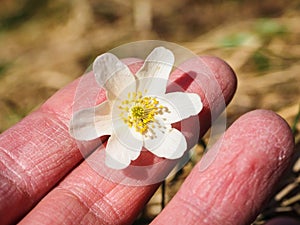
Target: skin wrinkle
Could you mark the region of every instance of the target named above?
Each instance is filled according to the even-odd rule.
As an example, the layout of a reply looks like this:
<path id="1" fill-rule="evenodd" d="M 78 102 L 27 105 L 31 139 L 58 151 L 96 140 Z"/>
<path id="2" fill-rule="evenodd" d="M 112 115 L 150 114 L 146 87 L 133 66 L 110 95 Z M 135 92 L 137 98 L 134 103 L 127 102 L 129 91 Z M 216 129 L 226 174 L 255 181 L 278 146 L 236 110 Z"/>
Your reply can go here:
<path id="1" fill-rule="evenodd" d="M 110 216 L 106 217 L 103 217 L 103 215 L 111 215 L 111 212 L 106 210 L 107 209 L 102 208 L 103 205 L 93 205 L 89 210 L 84 216 L 80 223 L 81 224 L 87 224 L 86 220 L 88 220 L 92 217 L 93 217 L 93 221 L 101 221 L 101 224 L 109 224 L 110 219 L 114 217 Z M 113 212 L 115 212 L 114 210 Z"/>
<path id="2" fill-rule="evenodd" d="M 106 191 L 96 187 L 101 185 L 102 181 L 99 184 L 91 182 L 88 183 L 88 186 L 85 185 L 88 181 L 87 177 L 76 176 L 71 180 L 66 179 L 59 187 L 65 190 L 70 190 L 73 194 L 75 196 L 79 199 L 81 203 L 85 205 L 87 209 L 89 209 L 83 217 L 82 221 L 84 221 L 84 217 L 89 217 L 88 213 L 91 213 L 101 221 L 104 222 L 103 219 L 112 221 L 121 219 L 121 215 L 126 213 L 125 211 L 123 212 L 119 209 L 112 206 L 116 203 L 111 201 L 110 197 L 106 197 L 115 189 L 113 188 L 107 191 L 109 192 L 103 192 Z M 88 196 L 97 196 L 97 199 L 92 199 Z M 102 213 L 97 213 L 97 209 L 102 211 Z M 75 184 L 72 182 L 76 180 L 77 181 Z M 93 192 L 92 195 L 88 193 Z M 107 218 L 108 214 L 110 218 Z M 91 177 L 94 172 L 92 172 Z M 89 203 L 89 201 L 93 201 Z M 106 215 L 105 217 L 102 215 Z M 88 190 L 88 192 L 85 191 Z"/>
<path id="3" fill-rule="evenodd" d="M 50 176 L 58 169 L 63 168 L 63 166 L 70 163 L 70 160 L 72 163 L 74 155 L 70 154 L 71 155 L 63 155 L 61 154 L 64 149 L 61 150 L 58 151 L 60 152 L 52 152 L 48 155 L 42 158 L 37 158 L 36 163 L 31 172 L 33 173 L 31 174 L 35 174 L 35 177 L 40 176 L 45 177 Z M 75 148 L 76 145 L 73 144 L 74 148 Z"/>
<path id="4" fill-rule="evenodd" d="M 51 193 L 49 197 L 52 198 L 54 195 L 56 200 L 63 198 L 65 203 L 69 202 L 68 203 L 68 208 L 62 207 L 61 205 L 57 205 L 60 209 L 64 208 L 64 209 L 69 211 L 71 213 L 76 212 L 76 210 L 72 210 L 79 207 L 81 212 L 86 212 L 86 214 L 88 213 L 90 209 L 92 204 L 82 198 L 82 195 L 81 195 L 75 191 L 77 190 L 68 189 L 68 186 L 64 188 L 61 184 L 60 186 L 56 188 L 54 192 Z M 79 214 L 77 213 L 70 217 L 69 222 L 70 220 L 70 223 L 66 223 L 65 217 L 64 216 L 66 212 L 65 211 L 57 210 L 49 208 L 51 210 L 46 210 L 46 214 L 49 221 L 48 221 L 44 219 L 43 225 L 44 224 L 53 224 L 54 220 L 52 223 L 51 220 L 57 218 L 62 218 L 62 221 L 66 224 L 74 224 L 74 217 L 75 216 L 77 222 L 82 221 L 85 214 Z M 44 205 L 42 203 L 42 207 L 44 207 L 48 208 L 48 204 Z M 25 222 L 26 224 L 26 219 L 23 221 L 21 221 L 21 224 Z M 43 212 L 43 210 L 39 211 L 38 212 L 38 213 Z M 84 208 L 87 210 L 82 210 L 82 208 Z M 30 225 L 33 221 L 31 219 Z M 52 216 L 48 218 L 49 214 L 50 215 Z M 57 195 L 58 196 L 60 197 L 57 199 Z M 90 196 L 94 196 L 96 195 L 92 195 Z M 72 202 L 71 206 L 70 202 Z M 55 194 L 58 193 L 58 195 Z M 70 200 L 73 199 L 73 201 Z M 69 215 L 68 212 L 67 215 Z"/>
<path id="5" fill-rule="evenodd" d="M 277 149 L 283 148 L 283 151 L 279 152 L 281 153 L 280 156 L 284 155 L 286 159 L 287 156 L 286 152 L 287 150 L 282 147 L 288 142 L 285 140 L 289 140 L 289 144 L 291 145 L 291 139 L 288 138 L 288 136 L 277 135 L 282 132 L 282 129 L 278 126 L 274 126 L 275 122 L 276 121 L 271 118 L 268 119 L 270 126 L 265 127 L 265 134 L 269 132 L 271 137 L 272 138 L 266 138 L 269 144 L 273 144 L 274 146 L 274 147 L 279 148 Z M 257 121 L 259 121 L 262 123 L 266 122 L 265 121 L 265 120 L 257 118 Z M 278 161 L 278 158 L 275 159 L 273 159 Z M 288 129 L 290 130 L 289 126 Z M 273 140 L 272 142 L 270 141 Z M 283 157 L 282 160 L 284 159 Z M 279 162 L 281 161 L 280 159 Z M 272 130 L 271 128 L 272 126 Z M 274 144 L 275 142 L 275 145 Z"/>
<path id="6" fill-rule="evenodd" d="M 110 194 L 115 195 L 112 193 L 115 189 L 116 188 L 112 188 L 109 192 L 105 193 L 102 192 L 102 190 L 96 189 L 98 193 L 96 195 L 96 193 L 92 195 L 89 194 L 84 192 L 86 197 L 86 200 L 83 199 L 81 195 L 76 194 L 75 192 L 81 188 L 77 189 L 72 192 L 75 196 L 76 195 L 87 208 L 90 208 L 90 212 L 89 210 L 84 217 L 89 217 L 88 213 L 92 213 L 95 217 L 99 218 L 99 222 L 104 223 L 107 219 L 107 221 L 122 221 L 119 219 L 123 218 L 126 213 L 126 209 L 120 210 L 122 207 L 117 208 L 113 205 L 117 206 L 116 202 L 111 202 L 112 198 L 109 197 Z M 99 201 L 99 197 L 97 197 L 97 199 L 94 203 L 90 204 L 86 204 L 88 198 L 90 200 L 87 196 L 102 196 Z M 86 189 L 90 189 L 90 186 L 86 187 L 83 183 L 84 188 Z M 68 186 L 63 188 L 69 188 L 69 184 Z M 97 206 L 98 207 L 93 207 L 93 206 Z M 92 184 L 94 183 L 90 183 L 88 184 Z M 99 185 L 95 185 L 95 187 L 97 186 Z M 101 194 L 99 195 L 99 191 Z M 100 209 L 100 211 L 96 212 Z M 64 185 L 64 183 L 61 184 Z M 121 222 L 119 223 L 122 224 Z"/>
<path id="7" fill-rule="evenodd" d="M 226 210 L 224 211 L 226 212 L 227 210 L 233 212 L 236 210 L 238 211 L 240 209 L 229 210 L 232 206 L 228 204 L 228 200 L 229 198 L 233 199 L 230 201 L 233 201 L 238 198 L 237 193 L 235 193 L 232 197 L 230 194 L 233 187 L 231 186 L 232 182 L 235 182 L 235 185 L 239 185 L 241 182 L 242 184 L 241 180 L 237 180 L 234 176 L 230 176 L 224 172 L 224 176 L 221 176 L 217 174 L 214 175 L 216 176 L 220 176 L 219 181 L 213 188 L 210 194 L 213 196 L 208 199 L 210 199 L 209 208 L 213 209 L 225 206 Z M 213 211 L 208 214 L 208 221 L 218 220 L 218 218 L 222 218 L 222 220 L 227 221 L 227 217 L 229 217 L 224 213 L 220 212 L 216 215 Z M 224 171 L 228 171 L 232 166 L 228 163 L 223 169 Z M 218 191 L 219 190 L 224 190 L 224 192 Z M 206 184 L 211 187 L 212 185 Z M 226 189 L 222 188 L 226 186 Z"/>
<path id="8" fill-rule="evenodd" d="M 108 197 L 102 196 L 104 197 L 100 200 L 102 201 L 95 202 L 91 208 L 90 207 L 90 212 L 92 212 L 98 219 L 98 221 L 102 221 L 103 219 L 103 218 L 107 220 L 108 221 L 120 221 L 120 220 L 125 213 L 125 211 L 123 211 L 114 206 L 114 204 Z M 109 215 L 108 217 L 103 217 L 103 215 Z M 99 212 L 102 212 L 102 217 L 101 215 Z"/>
<path id="9" fill-rule="evenodd" d="M 247 182 L 253 184 L 254 181 L 255 183 L 255 178 L 257 173 L 259 173 L 260 172 L 256 170 L 260 168 L 255 168 L 255 162 L 250 164 L 249 163 L 245 163 L 245 165 L 249 165 L 248 168 L 245 169 L 253 172 L 252 173 L 251 176 L 250 176 L 245 179 L 246 177 L 241 177 L 240 182 L 237 182 L 240 180 L 234 181 L 232 181 L 236 184 L 240 183 L 239 187 L 240 186 L 241 187 L 245 186 L 245 183 L 247 186 Z M 262 179 L 260 184 L 261 186 L 264 182 L 263 181 L 268 179 Z M 229 169 L 224 168 L 224 171 L 226 171 Z M 256 188 L 254 184 L 252 187 L 252 188 Z M 233 201 L 234 201 L 235 197 L 232 197 Z M 227 196 L 226 192 L 225 191 L 225 196 Z M 226 204 L 227 203 L 225 203 L 224 208 Z M 267 146 L 269 145 L 267 144 L 266 144 Z M 249 181 L 250 179 L 251 181 L 251 182 Z M 264 144 L 263 146 L 265 146 Z M 237 169 L 239 169 L 238 167 Z M 265 184 L 264 186 L 266 186 Z M 230 190 L 230 187 L 229 188 Z"/>
<path id="10" fill-rule="evenodd" d="M 95 216 L 99 218 L 95 212 L 95 211 L 92 210 L 92 206 L 95 204 L 87 204 L 87 200 L 86 202 L 82 197 L 83 196 L 77 195 L 79 194 L 75 192 L 68 189 L 66 189 L 62 187 L 58 188 L 60 189 L 56 189 L 59 191 L 64 190 L 66 195 L 69 197 L 74 198 L 76 200 L 76 204 L 78 204 L 84 207 L 87 210 L 83 210 L 86 211 L 86 214 L 81 214 L 83 215 L 77 214 L 76 215 L 78 221 L 84 221 L 85 216 L 90 213 L 91 213 Z M 102 193 L 101 198 L 104 198 L 103 194 Z M 73 212 L 73 210 L 70 210 L 70 212 Z M 72 217 L 71 218 L 72 220 Z"/>
<path id="11" fill-rule="evenodd" d="M 28 203 L 25 205 L 33 205 L 36 201 L 36 197 L 40 197 L 42 193 L 41 186 L 44 188 L 53 185 L 53 179 L 51 183 L 46 178 L 47 173 L 44 171 L 51 171 L 53 175 L 57 169 L 55 163 L 57 160 L 53 158 L 60 159 L 62 155 L 52 154 L 51 148 L 54 152 L 61 146 L 56 138 L 65 136 L 63 130 L 65 129 L 60 124 L 57 129 L 56 126 L 59 124 L 51 125 L 55 119 L 50 122 L 50 116 L 42 115 L 35 113 L 35 115 L 38 115 L 37 120 L 33 122 L 38 124 L 38 121 L 43 121 L 42 127 L 46 123 L 48 128 L 48 132 L 46 128 L 46 133 L 49 133 L 55 136 L 57 141 L 53 142 L 54 138 L 49 135 L 48 136 L 43 132 L 41 132 L 39 126 L 34 131 L 34 133 L 30 132 L 25 132 L 26 136 L 20 134 L 14 130 L 10 133 L 8 132 L 9 136 L 21 140 L 18 145 L 14 143 L 15 147 L 10 144 L 12 150 L 1 147 L 2 151 L 4 148 L 7 153 L 8 151 L 13 163 L 6 159 L 2 158 L 3 162 L 8 162 L 4 171 L 8 172 L 10 170 L 15 172 L 10 172 L 8 176 L 12 177 L 13 184 L 18 192 L 14 194 L 14 199 L 21 204 Z M 39 155 L 40 150 L 36 144 L 31 144 L 37 141 L 34 137 L 37 137 L 42 140 L 48 147 L 48 152 L 41 157 Z M 30 120 L 24 119 L 19 125 L 20 128 L 24 130 L 28 127 L 27 124 L 33 125 Z M 5 192 L 3 195 L 3 199 L 9 198 L 10 194 Z M 20 155 L 20 148 L 27 154 Z M 40 162 L 45 162 L 45 165 L 39 167 Z M 5 146 L 5 132 L 3 136 L 4 141 L 2 142 Z M 63 176 L 63 173 L 56 175 Z M 54 126 L 56 132 L 50 132 L 54 130 Z M 51 169 L 50 165 L 55 166 Z M 46 117 L 48 121 L 44 122 Z M 12 167 L 9 169 L 8 164 Z M 40 185 L 42 181 L 44 185 Z M 14 176 L 11 174 L 17 174 Z M 15 182 L 19 180 L 19 183 Z M 45 177 L 41 179 L 40 177 Z"/>
<path id="12" fill-rule="evenodd" d="M 49 132 L 45 132 L 47 133 L 51 133 L 51 135 L 46 135 L 42 132 L 36 128 L 36 132 L 40 135 L 37 135 L 42 139 L 40 140 L 44 140 L 45 144 L 49 150 L 53 149 L 53 151 L 49 151 L 41 157 L 39 153 L 39 149 L 37 149 L 38 146 L 34 145 L 29 145 L 33 150 L 35 146 L 37 151 L 31 151 L 35 154 L 34 155 L 29 157 L 26 157 L 26 160 L 22 160 L 27 162 L 32 161 L 33 163 L 29 166 L 26 167 L 33 168 L 28 171 L 31 173 L 32 177 L 39 176 L 45 177 L 50 174 L 47 171 L 51 173 L 53 169 L 56 169 L 52 166 L 58 167 L 57 166 L 56 164 L 60 161 L 62 163 L 66 163 L 66 158 L 69 155 L 66 155 L 66 157 L 60 158 L 60 154 L 58 154 L 55 150 L 60 148 L 60 144 L 66 143 L 65 146 L 72 145 L 72 140 L 71 142 L 67 139 L 64 138 L 65 135 L 63 126 L 59 125 L 59 127 L 54 129 L 49 129 Z M 63 141 L 59 142 L 53 137 L 56 137 L 56 139 L 60 139 Z M 50 123 L 47 123 L 49 128 L 50 127 L 55 127 L 50 125 Z M 55 120 L 52 120 L 48 117 L 51 121 L 55 124 Z M 31 139 L 30 143 L 34 142 Z M 39 179 L 34 179 L 37 180 Z"/>
<path id="13" fill-rule="evenodd" d="M 118 185 L 116 189 L 115 189 L 110 192 L 108 197 L 112 200 L 114 200 L 113 203 L 118 209 L 118 210 L 123 213 L 120 213 L 121 219 L 120 217 L 118 221 L 114 220 L 109 220 L 115 222 L 112 224 L 131 224 L 133 220 L 137 215 L 138 214 L 140 209 L 141 209 L 141 203 L 144 205 L 150 198 L 155 191 L 159 186 L 159 184 L 154 185 L 143 187 L 134 187 L 127 189 L 126 194 L 122 193 L 123 187 Z M 137 195 L 144 196 L 147 198 L 141 198 Z M 128 199 L 132 199 L 129 202 Z M 133 201 L 136 204 L 132 204 Z"/>
<path id="14" fill-rule="evenodd" d="M 128 201 L 128 197 L 130 196 L 137 197 L 133 195 L 136 191 L 137 190 L 135 188 L 129 189 L 126 193 L 121 195 L 119 194 L 122 189 L 120 186 L 116 186 L 116 188 L 114 188 L 107 194 L 107 198 L 104 198 L 106 201 L 104 205 L 102 202 L 96 202 L 96 205 L 104 211 L 103 209 L 110 209 L 106 207 L 108 203 L 113 209 L 114 214 L 109 213 L 110 217 L 109 219 L 108 217 L 108 221 L 116 221 L 115 224 L 120 224 L 129 223 L 133 219 L 131 218 L 126 215 L 128 211 L 138 211 L 133 208 L 132 209 L 132 204 L 129 204 L 126 208 L 125 205 L 129 203 Z M 117 197 L 120 196 L 119 198 Z M 107 214 L 102 214 L 105 215 Z"/>
<path id="15" fill-rule="evenodd" d="M 130 208 L 132 208 L 132 204 L 127 201 L 127 200 L 129 196 L 135 197 L 136 188 L 129 189 L 126 195 L 120 195 L 120 193 L 118 189 L 122 189 L 121 188 L 117 186 L 117 188 L 112 190 L 109 194 L 109 198 L 112 204 L 113 205 L 118 206 L 118 209 L 116 209 L 120 211 L 119 217 L 120 215 L 120 219 L 122 215 L 123 216 L 126 215 L 126 211 Z M 119 204 L 118 202 L 123 202 L 127 203 L 127 207 L 125 207 Z M 156 185 L 157 187 L 159 186 L 157 185 Z"/>
<path id="16" fill-rule="evenodd" d="M 77 174 L 73 172 L 71 174 L 70 173 L 71 179 L 66 178 L 60 185 L 59 188 L 61 188 L 71 190 L 83 200 L 89 206 L 93 205 L 95 202 L 90 198 L 96 196 L 98 197 L 96 198 L 102 199 L 106 194 L 105 190 L 100 189 L 100 191 L 98 187 L 102 184 L 102 182 L 98 183 L 97 181 L 93 182 L 91 182 L 93 177 L 92 178 L 93 175 L 88 173 L 84 175 L 86 176 L 78 175 Z M 109 188 L 110 188 L 114 186 L 110 186 Z"/>
<path id="17" fill-rule="evenodd" d="M 187 209 L 184 216 L 186 217 L 195 218 L 197 218 L 198 212 L 199 208 L 198 210 L 198 206 L 197 204 L 193 204 L 193 202 L 189 202 L 184 198 L 181 197 L 183 196 L 179 196 L 180 201 L 182 205 L 181 205 L 182 207 Z M 197 220 L 194 220 L 193 223 L 196 224 L 197 222 Z M 173 215 L 171 214 L 168 216 L 172 217 Z M 190 214 L 192 214 L 192 216 L 190 217 Z"/>
<path id="18" fill-rule="evenodd" d="M 47 217 L 49 220 L 50 221 L 44 220 L 43 224 L 59 224 L 56 218 L 60 218 L 61 222 L 59 223 L 67 224 L 76 224 L 80 221 L 82 220 L 83 215 L 81 214 L 76 213 L 76 209 L 80 208 L 80 211 L 84 212 L 88 212 L 90 207 L 86 205 L 84 201 L 81 200 L 79 196 L 75 193 L 67 189 L 60 188 L 59 197 L 59 199 L 64 199 L 68 196 L 68 201 L 64 201 L 64 205 L 58 205 L 53 208 L 50 208 L 50 210 L 45 210 Z M 29 222 L 30 224 L 37 220 L 33 220 Z M 23 221 L 22 220 L 20 224 L 22 224 Z M 48 205 L 45 206 L 48 208 Z M 54 208 L 57 207 L 57 210 Z M 50 217 L 48 218 L 48 216 L 52 216 Z"/>
<path id="19" fill-rule="evenodd" d="M 1 169 L 1 176 L 7 179 L 10 183 L 14 185 L 16 189 L 20 194 L 25 196 L 27 197 L 29 201 L 31 198 L 31 194 L 34 189 L 34 185 L 30 183 L 31 179 L 30 176 L 30 172 L 23 167 L 21 163 L 19 163 L 16 159 L 12 157 L 12 154 L 7 154 L 8 152 L 7 150 L 1 147 L 1 150 L 14 162 L 12 163 L 11 164 L 9 160 L 6 164 L 4 163 L 8 161 L 6 159 L 2 164 L 4 168 Z M 5 193 L 2 195 L 4 200 L 5 198 Z M 3 155 L 1 158 L 4 159 Z"/>
<path id="20" fill-rule="evenodd" d="M 207 221 L 201 220 L 201 225 L 207 224 L 211 224 L 212 221 L 218 218 L 222 218 L 220 214 L 220 212 L 214 213 L 215 209 L 214 207 L 211 207 L 211 200 L 213 200 L 213 198 L 210 199 L 210 202 L 203 201 L 199 201 L 199 199 L 196 200 L 198 201 L 191 201 L 191 200 L 184 197 L 184 194 L 180 194 L 178 195 L 178 199 L 180 202 L 180 207 L 184 209 L 183 213 L 184 212 L 187 224 L 199 224 L 200 220 L 199 213 L 199 211 L 201 211 L 206 215 L 214 214 L 217 217 L 212 218 L 208 217 Z M 173 225 L 176 221 L 175 219 L 175 222 L 171 215 L 170 222 L 173 219 Z M 192 216 L 191 217 L 190 212 L 192 212 Z M 176 209 L 177 208 L 173 209 L 176 210 Z"/>
<path id="21" fill-rule="evenodd" d="M 1 162 L 1 174 L 4 175 L 3 173 L 6 169 L 10 170 L 7 172 L 10 172 L 15 175 L 15 176 L 21 180 L 22 178 L 19 174 L 14 171 L 10 165 L 14 163 L 14 165 L 15 164 L 23 169 L 21 165 L 16 159 L 13 154 L 10 154 L 10 153 L 6 148 L 0 147 L 0 154 L 2 151 L 1 157 L 3 160 L 6 155 L 6 160 Z M 12 161 L 13 163 L 11 163 Z"/>
<path id="22" fill-rule="evenodd" d="M 229 211 L 234 212 L 229 215 L 228 213 L 224 214 L 223 219 L 227 217 L 228 224 L 233 224 L 234 222 L 235 221 L 239 219 L 239 216 L 246 207 L 246 205 L 251 205 L 250 209 L 252 209 L 254 205 L 254 204 L 247 200 L 247 199 L 251 199 L 251 197 L 247 191 L 247 189 L 252 188 L 256 188 L 252 186 L 249 186 L 250 180 L 253 181 L 254 179 L 249 178 L 249 180 L 245 177 L 238 180 L 236 177 L 233 182 L 236 182 L 237 186 L 242 187 L 246 187 L 238 192 L 234 192 L 232 194 L 230 190 L 224 195 L 226 196 L 221 203 L 222 203 L 220 207 L 228 210 L 224 210 L 224 212 L 225 212 Z M 242 205 L 245 207 L 235 207 L 231 205 L 228 205 L 228 202 L 236 202 L 241 201 L 241 195 L 245 198 L 242 199 L 244 199 L 240 205 Z M 228 188 L 230 189 L 234 189 L 234 185 Z M 235 208 L 231 210 L 230 208 Z M 248 196 L 246 197 L 244 197 L 244 196 Z"/>
<path id="23" fill-rule="evenodd" d="M 1 202 L 4 202 L 5 204 L 5 197 L 3 193 L 4 192 L 10 199 L 15 198 L 16 198 L 16 196 L 14 192 L 15 191 L 19 192 L 22 195 L 19 197 L 24 197 L 28 199 L 30 204 L 33 202 L 30 202 L 31 199 L 29 194 L 25 189 L 21 187 L 17 184 L 16 183 L 11 177 L 2 175 L 4 176 L 1 177 L 4 178 L 5 183 L 3 181 L 3 184 L 8 184 L 12 184 L 13 188 L 10 187 L 5 189 L 1 189 Z M 5 207 L 4 203 L 2 206 L 1 204 L 1 208 L 3 208 Z"/>
<path id="24" fill-rule="evenodd" d="M 1 199 L 0 211 L 2 216 L 4 214 L 2 209 L 9 208 L 12 210 L 10 207 L 9 201 L 6 201 L 6 198 L 10 199 L 10 201 L 19 202 L 17 203 L 22 202 L 23 206 L 29 207 L 33 205 L 33 201 L 30 196 L 30 192 L 29 194 L 26 189 L 21 189 L 17 184 L 16 186 L 15 181 L 10 178 L 5 180 L 2 180 L 2 182 L 4 182 L 7 184 L 11 184 L 11 186 L 4 194 L 2 193 L 0 194 L 4 197 Z M 2 219 L 11 216 L 11 211 L 7 213 L 6 212 L 5 217 L 1 216 Z M 24 213 L 24 210 L 20 210 L 20 213 Z M 6 196 L 3 195 L 5 194 Z"/>

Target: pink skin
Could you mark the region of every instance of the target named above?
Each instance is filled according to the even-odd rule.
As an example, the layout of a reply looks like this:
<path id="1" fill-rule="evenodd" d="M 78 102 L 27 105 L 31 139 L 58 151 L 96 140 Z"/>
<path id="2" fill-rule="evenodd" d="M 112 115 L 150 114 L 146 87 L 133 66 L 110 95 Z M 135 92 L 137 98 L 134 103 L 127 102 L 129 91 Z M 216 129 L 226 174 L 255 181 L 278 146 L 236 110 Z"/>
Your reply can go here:
<path id="1" fill-rule="evenodd" d="M 261 110 L 257 110 L 246 114 L 240 118 L 227 130 L 225 134 L 213 148 L 220 148 L 216 160 L 205 170 L 201 172 L 200 163 L 194 168 L 189 176 L 185 181 L 180 190 L 159 216 L 153 221 L 152 225 L 164 224 L 168 221 L 169 224 L 205 224 L 216 225 L 249 224 L 253 221 L 272 192 L 272 187 L 277 183 L 278 179 L 287 165 L 291 155 L 293 147 L 293 139 L 289 127 L 281 118 L 271 111 Z"/>
<path id="2" fill-rule="evenodd" d="M 58 92 L 39 109 L 0 136 L 0 212 L 1 224 L 13 224 L 26 214 L 20 224 L 101 224 L 130 224 L 160 184 L 136 187 L 119 185 L 107 180 L 94 171 L 82 158 L 75 141 L 69 136 L 68 125 L 72 112 L 72 104 L 78 80 Z M 247 224 L 259 211 L 270 194 L 273 186 L 279 178 L 282 172 L 286 167 L 293 148 L 293 140 L 289 127 L 278 117 L 269 111 L 257 111 L 246 115 L 234 124 L 225 135 L 218 157 L 208 169 L 201 173 L 197 165 L 180 191 L 164 211 L 153 223 L 166 224 L 183 224 L 177 222 L 184 219 L 184 224 L 205 224 L 205 219 L 212 224 Z M 226 103 L 230 102 L 236 87 L 236 80 L 233 72 L 224 62 L 215 58 L 205 57 L 201 59 L 213 72 L 221 87 Z M 200 113 L 201 135 L 210 126 L 209 117 L 211 109 L 217 114 L 223 110 L 218 108 L 219 96 L 212 85 L 202 89 L 195 81 L 186 90 L 198 93 L 204 101 L 204 110 Z M 171 78 L 173 80 L 185 75 L 175 72 Z M 99 103 L 105 99 L 103 93 L 99 98 Z M 204 93 L 213 103 L 209 105 Z M 135 72 L 137 67 L 131 67 Z M 172 223 L 173 218 L 176 223 Z M 59 185 L 54 187 L 60 181 Z"/>

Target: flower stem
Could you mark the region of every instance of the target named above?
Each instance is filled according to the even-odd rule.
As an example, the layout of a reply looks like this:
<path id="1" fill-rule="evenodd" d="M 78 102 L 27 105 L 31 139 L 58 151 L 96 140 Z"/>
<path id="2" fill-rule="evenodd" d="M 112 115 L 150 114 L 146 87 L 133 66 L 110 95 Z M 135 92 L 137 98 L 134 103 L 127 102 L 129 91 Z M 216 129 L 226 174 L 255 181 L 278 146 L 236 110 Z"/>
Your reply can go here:
<path id="1" fill-rule="evenodd" d="M 161 199 L 161 210 L 163 210 L 165 206 L 165 191 L 166 187 L 166 183 L 165 179 L 162 183 L 161 188 L 161 196 L 162 194 Z"/>

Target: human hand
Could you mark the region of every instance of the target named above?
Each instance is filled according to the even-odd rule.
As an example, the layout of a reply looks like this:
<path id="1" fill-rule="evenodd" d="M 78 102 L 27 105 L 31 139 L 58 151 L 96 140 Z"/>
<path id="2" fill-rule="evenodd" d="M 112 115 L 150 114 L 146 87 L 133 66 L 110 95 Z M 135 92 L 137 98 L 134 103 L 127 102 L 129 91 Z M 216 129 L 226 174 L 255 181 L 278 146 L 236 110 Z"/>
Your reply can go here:
<path id="1" fill-rule="evenodd" d="M 158 188 L 159 184 L 143 186 L 128 186 L 115 183 L 102 177 L 89 166 L 82 156 L 74 140 L 70 136 L 68 130 L 69 123 L 72 113 L 72 106 L 76 88 L 79 81 L 77 80 L 58 92 L 39 109 L 0 136 L 1 171 L 0 176 L 1 193 L 0 198 L 0 214 L 1 224 L 10 224 L 21 220 L 19 224 L 131 224 L 154 192 Z M 280 117 L 269 111 L 258 110 L 247 114 L 242 117 L 231 126 L 222 138 L 222 142 L 218 142 L 213 148 L 219 148 L 218 156 L 206 170 L 201 170 L 201 164 L 196 165 L 177 194 L 152 224 L 249 224 L 260 211 L 268 198 L 282 173 L 287 166 L 293 149 L 293 138 L 288 126 Z M 223 92 L 226 103 L 230 101 L 235 91 L 236 85 L 236 79 L 231 69 L 221 60 L 209 57 L 201 58 L 213 72 Z M 204 103 L 204 109 L 199 116 L 201 127 L 201 135 L 210 127 L 210 113 L 212 109 L 220 112 L 224 109 L 218 109 L 218 100 L 224 97 L 216 95 L 214 87 L 208 85 L 207 89 L 201 90 L 192 86 L 194 92 L 199 94 Z M 214 105 L 209 105 L 206 98 L 210 98 Z M 209 151 L 203 160 L 209 156 Z"/>

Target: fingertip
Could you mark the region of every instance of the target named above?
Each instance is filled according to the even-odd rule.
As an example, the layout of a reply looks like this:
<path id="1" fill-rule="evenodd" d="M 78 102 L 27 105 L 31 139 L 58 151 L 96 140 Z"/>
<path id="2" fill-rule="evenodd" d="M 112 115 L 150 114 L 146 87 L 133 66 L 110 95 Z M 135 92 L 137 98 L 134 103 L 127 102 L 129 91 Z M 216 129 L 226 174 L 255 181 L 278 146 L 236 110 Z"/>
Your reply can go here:
<path id="1" fill-rule="evenodd" d="M 241 169 L 252 165 L 257 168 L 261 166 L 263 167 L 258 176 L 263 176 L 264 170 L 274 171 L 273 178 L 278 179 L 280 175 L 288 166 L 292 156 L 294 147 L 294 138 L 290 127 L 284 119 L 274 112 L 269 110 L 259 109 L 244 114 L 233 123 L 226 132 L 221 141 L 208 152 L 202 159 L 199 164 L 200 171 L 203 171 L 203 164 L 206 168 L 210 166 L 215 166 L 216 157 L 222 158 L 223 162 L 228 162 L 229 164 L 232 160 L 236 160 L 236 166 Z"/>
<path id="2" fill-rule="evenodd" d="M 230 102 L 234 95 L 236 91 L 238 82 L 237 77 L 233 69 L 228 63 L 221 59 L 217 57 L 213 56 L 203 56 L 202 59 L 211 69 L 215 77 L 218 81 L 221 88 L 222 86 L 222 90 L 226 104 Z"/>
<path id="3" fill-rule="evenodd" d="M 232 89 L 235 90 L 236 90 L 237 84 L 237 77 L 234 71 L 234 67 L 233 69 L 227 62 L 220 58 L 215 56 L 204 56 L 200 57 L 211 69 L 215 75 L 217 79 L 217 81 L 219 77 L 224 79 L 221 79 L 219 80 L 227 83 L 230 84 Z"/>
<path id="4" fill-rule="evenodd" d="M 266 110 L 255 110 L 240 117 L 226 132 L 219 141 L 215 144 L 195 167 L 182 186 L 180 190 L 156 220 L 157 222 L 167 220 L 171 221 L 167 214 L 171 211 L 176 212 L 176 218 L 174 217 L 173 221 L 181 221 L 182 215 L 189 215 L 189 218 L 185 218 L 185 224 L 194 224 L 198 221 L 202 221 L 205 224 L 242 224 L 251 223 L 262 209 L 272 193 L 283 172 L 289 164 L 293 150 L 294 142 L 291 130 L 287 123 L 279 116 L 274 112 Z M 201 163 L 206 160 L 209 162 L 203 170 Z"/>
<path id="5" fill-rule="evenodd" d="M 199 86 L 194 87 L 201 87 L 205 93 L 209 93 L 209 89 L 214 89 L 218 88 L 219 90 L 217 92 L 221 91 L 226 102 L 227 105 L 232 98 L 236 90 L 237 86 L 237 78 L 233 68 L 223 60 L 217 57 L 213 56 L 201 56 L 190 59 L 179 66 L 179 70 L 189 73 L 193 74 L 194 71 L 198 75 L 197 80 Z M 173 78 L 178 76 L 174 75 Z M 206 85 L 208 89 L 206 91 Z M 181 72 L 176 72 L 179 74 Z M 217 88 L 216 83 L 218 86 Z"/>
<path id="6" fill-rule="evenodd" d="M 279 153 L 280 161 L 288 157 L 293 153 L 294 143 L 294 139 L 291 128 L 284 119 L 274 112 L 270 110 L 259 109 L 247 113 L 242 116 L 237 120 L 232 129 L 236 132 L 240 131 L 239 127 L 246 128 L 248 133 L 254 133 L 260 140 L 264 140 L 263 144 L 269 144 L 275 147 L 271 149 L 273 150 L 282 151 Z"/>

